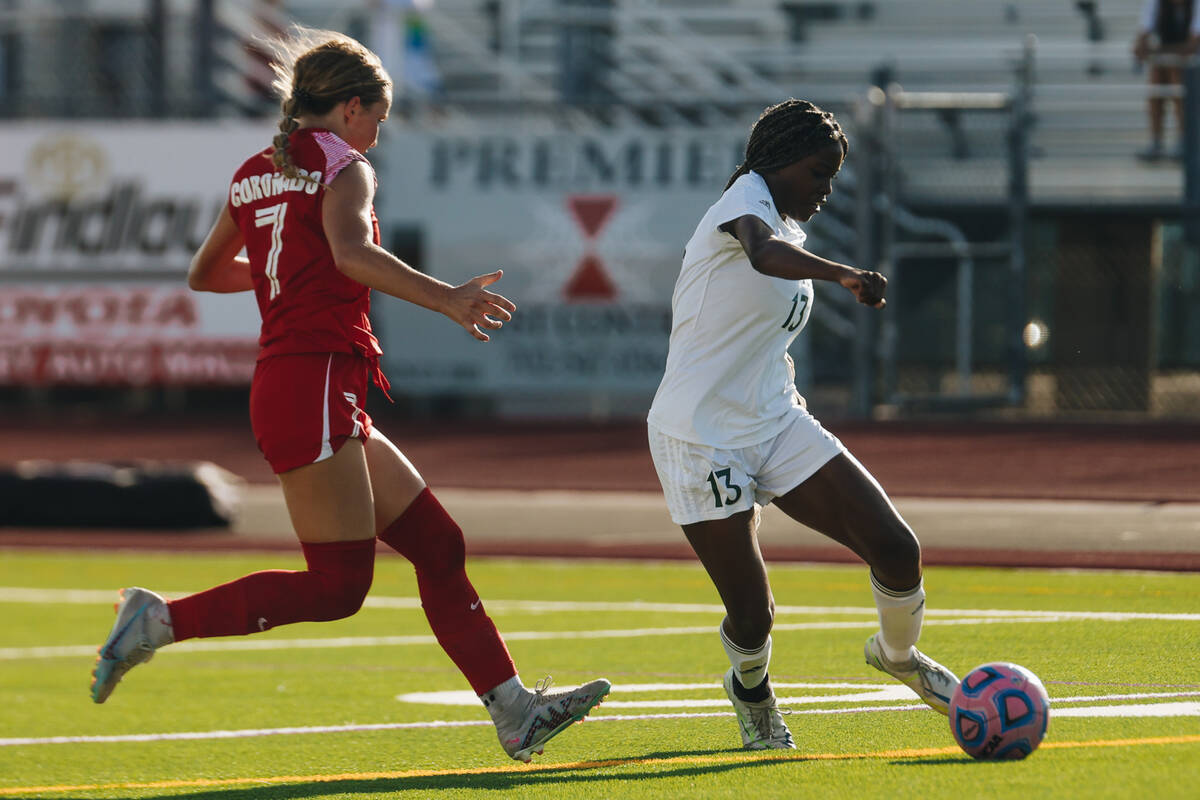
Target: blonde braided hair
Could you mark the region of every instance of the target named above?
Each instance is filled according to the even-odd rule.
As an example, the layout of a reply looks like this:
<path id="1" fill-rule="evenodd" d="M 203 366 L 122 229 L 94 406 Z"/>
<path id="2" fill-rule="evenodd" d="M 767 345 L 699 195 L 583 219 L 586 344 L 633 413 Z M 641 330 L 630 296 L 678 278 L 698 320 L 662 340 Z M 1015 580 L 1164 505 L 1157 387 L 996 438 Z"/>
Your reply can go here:
<path id="1" fill-rule="evenodd" d="M 364 105 L 371 105 L 390 96 L 392 82 L 378 56 L 353 38 L 334 32 L 293 25 L 286 37 L 264 41 L 272 54 L 271 67 L 276 77 L 271 85 L 281 99 L 280 133 L 273 138 L 272 162 L 288 178 L 303 178 L 289 155 L 290 136 L 299 126 L 298 118 L 305 115 L 322 116 L 339 104 L 357 96 Z"/>

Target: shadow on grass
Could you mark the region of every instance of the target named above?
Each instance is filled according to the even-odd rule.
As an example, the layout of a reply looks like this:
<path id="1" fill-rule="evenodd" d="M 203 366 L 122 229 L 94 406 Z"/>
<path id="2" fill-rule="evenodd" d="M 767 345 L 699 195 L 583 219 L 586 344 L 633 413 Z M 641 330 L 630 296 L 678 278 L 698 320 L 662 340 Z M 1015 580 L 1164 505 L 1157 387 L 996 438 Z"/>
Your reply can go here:
<path id="1" fill-rule="evenodd" d="M 348 778 L 323 781 L 300 781 L 267 785 L 242 786 L 189 792 L 184 786 L 178 791 L 156 795 L 137 794 L 126 797 L 111 795 L 116 800 L 163 800 L 182 797 L 191 800 L 271 800 L 287 798 L 318 798 L 335 795 L 368 796 L 407 792 L 428 792 L 469 789 L 497 791 L 514 791 L 521 788 L 614 783 L 669 777 L 708 776 L 770 765 L 781 760 L 793 763 L 804 759 L 783 759 L 747 753 L 744 761 L 709 764 L 665 765 L 660 769 L 637 769 L 640 763 L 668 759 L 730 754 L 740 752 L 727 750 L 694 750 L 661 752 L 579 765 L 549 766 L 538 770 L 489 773 L 451 772 L 430 776 L 383 778 Z M 623 770 L 619 773 L 596 774 L 595 770 Z"/>

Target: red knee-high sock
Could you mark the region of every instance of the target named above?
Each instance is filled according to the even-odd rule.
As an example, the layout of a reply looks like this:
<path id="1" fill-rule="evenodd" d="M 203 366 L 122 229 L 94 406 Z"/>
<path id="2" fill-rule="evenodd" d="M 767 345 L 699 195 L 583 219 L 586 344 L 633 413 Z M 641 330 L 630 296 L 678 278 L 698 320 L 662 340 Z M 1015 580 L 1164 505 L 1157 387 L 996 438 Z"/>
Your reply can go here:
<path id="1" fill-rule="evenodd" d="M 301 543 L 308 571 L 269 570 L 250 574 L 229 583 L 168 603 L 175 642 L 195 638 L 250 634 L 281 625 L 303 621 L 328 621 L 352 615 L 360 608 L 372 582 L 375 548 L 375 539 L 344 542 Z"/>
<path id="2" fill-rule="evenodd" d="M 378 538 L 410 560 L 415 568 L 422 605 L 430 625 L 439 643 L 464 675 L 476 693 L 481 695 L 517 674 L 515 666 L 504 642 L 481 602 L 465 572 L 465 544 L 461 530 L 427 487 L 410 505 Z"/>

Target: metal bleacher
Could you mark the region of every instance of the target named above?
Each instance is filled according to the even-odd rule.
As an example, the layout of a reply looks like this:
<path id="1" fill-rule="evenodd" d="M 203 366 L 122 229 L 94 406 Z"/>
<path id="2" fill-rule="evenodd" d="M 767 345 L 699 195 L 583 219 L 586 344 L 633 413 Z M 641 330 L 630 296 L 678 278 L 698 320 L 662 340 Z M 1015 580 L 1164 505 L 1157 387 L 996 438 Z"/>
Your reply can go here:
<path id="1" fill-rule="evenodd" d="M 1142 163 L 1134 155 L 1147 144 L 1146 77 L 1137 72 L 1130 52 L 1140 4 L 1126 0 L 832 0 L 438 0 L 424 10 L 441 79 L 437 101 L 446 113 L 478 114 L 522 108 L 528 114 L 575 115 L 599 124 L 691 125 L 744 124 L 756 109 L 790 96 L 809 98 L 849 120 L 873 83 L 890 80 L 909 92 L 1012 93 L 1026 48 L 1032 47 L 1032 68 L 1028 88 L 1032 115 L 1030 187 L 1033 201 L 1066 202 L 1078 197 L 1122 203 L 1176 202 L 1182 189 L 1178 162 Z M 894 133 L 896 147 L 937 174 L 928 189 L 954 199 L 995 181 L 1008 123 L 1000 114 L 905 114 Z"/>
<path id="2" fill-rule="evenodd" d="M 789 65 L 796 86 L 833 96 L 878 78 L 881 68 L 908 92 L 1013 92 L 1025 47 L 1033 47 L 1029 88 L 1032 114 L 1030 188 L 1033 201 L 1068 203 L 1078 198 L 1119 203 L 1177 201 L 1183 184 L 1178 162 L 1145 164 L 1134 157 L 1147 143 L 1146 79 L 1135 67 L 1131 52 L 1140 3 L 1108 2 L 1088 4 L 1061 0 L 1012 0 L 982 3 L 945 0 L 891 0 L 869 4 L 847 0 L 811 0 L 810 7 L 834 7 L 840 12 L 806 25 L 806 39 L 785 58 L 776 59 L 775 66 Z M 959 122 L 966 130 L 958 141 L 937 114 L 904 116 L 896 144 L 935 174 L 939 191 L 972 194 L 991 171 L 987 162 L 1004 157 L 1004 120 L 996 116 L 964 115 Z"/>

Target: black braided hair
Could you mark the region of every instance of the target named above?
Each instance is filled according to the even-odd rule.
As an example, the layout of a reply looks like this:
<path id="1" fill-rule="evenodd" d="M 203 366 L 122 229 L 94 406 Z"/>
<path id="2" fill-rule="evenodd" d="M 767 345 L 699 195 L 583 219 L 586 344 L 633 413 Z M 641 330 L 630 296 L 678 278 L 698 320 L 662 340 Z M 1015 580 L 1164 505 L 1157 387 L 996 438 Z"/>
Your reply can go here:
<path id="1" fill-rule="evenodd" d="M 840 144 L 844 155 L 848 152 L 848 140 L 831 112 L 825 111 L 809 101 L 789 99 L 764 110 L 752 127 L 746 147 L 744 160 L 726 183 L 726 190 L 740 177 L 752 170 L 761 173 L 773 171 L 803 159 L 832 143 Z"/>

